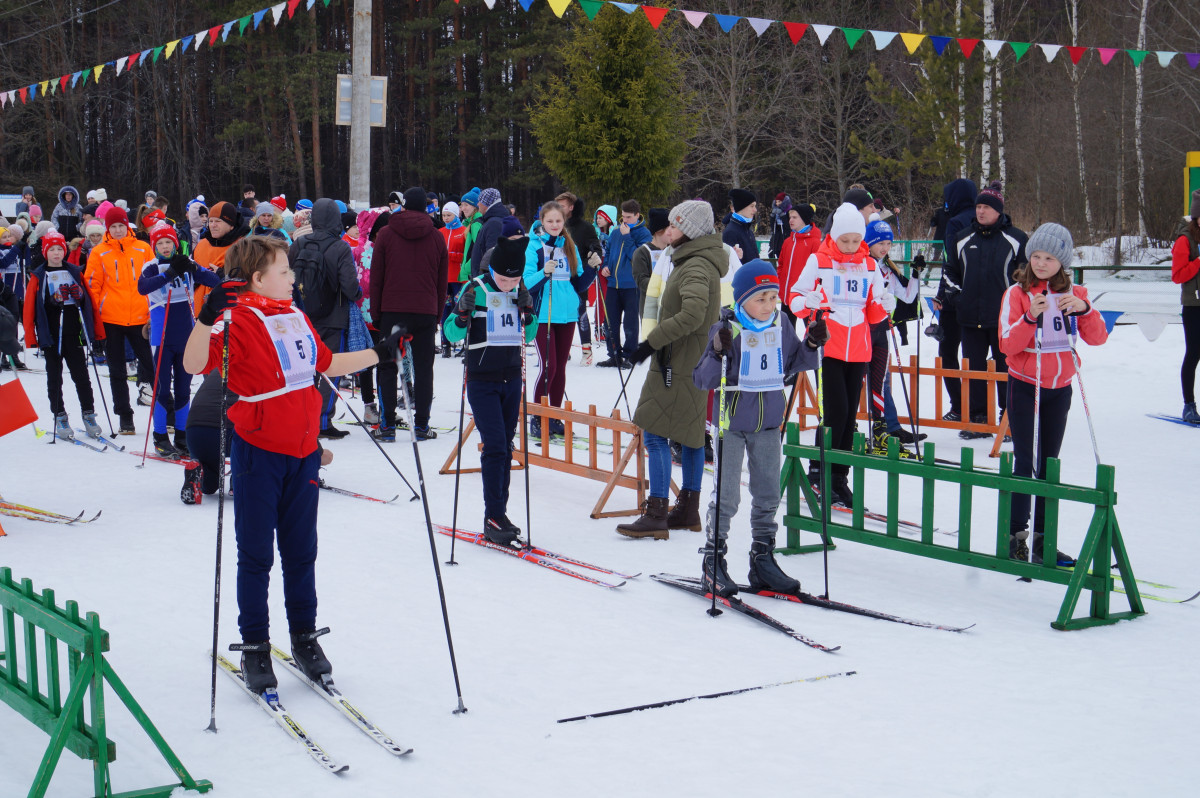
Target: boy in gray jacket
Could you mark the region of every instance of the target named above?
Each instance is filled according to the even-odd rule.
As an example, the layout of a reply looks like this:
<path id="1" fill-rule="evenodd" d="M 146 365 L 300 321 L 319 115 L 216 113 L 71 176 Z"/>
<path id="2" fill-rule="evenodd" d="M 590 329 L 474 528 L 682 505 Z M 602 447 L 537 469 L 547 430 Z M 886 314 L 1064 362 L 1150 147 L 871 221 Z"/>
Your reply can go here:
<path id="1" fill-rule="evenodd" d="M 742 460 L 747 458 L 750 475 L 752 545 L 750 553 L 749 588 L 796 594 L 801 584 L 783 572 L 773 558 L 777 528 L 776 515 L 780 500 L 781 446 L 779 432 L 786 410 L 784 378 L 818 366 L 817 350 L 829 337 L 823 319 L 810 324 L 802 343 L 791 323 L 778 312 L 779 284 L 776 270 L 765 261 L 755 259 L 741 266 L 733 277 L 734 308 L 723 308 L 720 319 L 711 329 L 708 347 L 692 374 L 695 385 L 705 391 L 720 388 L 722 356 L 726 361 L 726 389 L 725 412 L 720 421 L 724 438 L 716 479 L 720 480 L 721 508 L 718 520 L 715 488 L 709 505 L 702 579 L 708 589 L 713 589 L 714 556 L 716 560 L 716 593 L 728 597 L 738 592 L 737 584 L 728 574 L 724 556 L 730 521 L 740 505 Z"/>

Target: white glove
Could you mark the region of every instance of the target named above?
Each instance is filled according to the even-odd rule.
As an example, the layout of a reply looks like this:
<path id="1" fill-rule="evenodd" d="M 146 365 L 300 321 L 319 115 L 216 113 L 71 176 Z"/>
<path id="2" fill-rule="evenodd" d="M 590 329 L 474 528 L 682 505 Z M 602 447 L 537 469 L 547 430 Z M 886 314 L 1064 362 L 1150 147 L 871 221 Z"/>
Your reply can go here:
<path id="1" fill-rule="evenodd" d="M 804 300 L 804 307 L 814 310 L 818 310 L 822 308 L 823 304 L 823 297 L 819 291 L 813 291 L 806 294 Z"/>
<path id="2" fill-rule="evenodd" d="M 893 313 L 897 306 L 897 299 L 893 294 L 885 292 L 881 298 L 880 303 L 885 310 L 889 315 Z"/>
<path id="3" fill-rule="evenodd" d="M 594 268 L 598 268 L 601 264 L 602 260 L 599 254 L 594 252 L 590 252 L 588 258 L 588 263 L 590 267 Z"/>

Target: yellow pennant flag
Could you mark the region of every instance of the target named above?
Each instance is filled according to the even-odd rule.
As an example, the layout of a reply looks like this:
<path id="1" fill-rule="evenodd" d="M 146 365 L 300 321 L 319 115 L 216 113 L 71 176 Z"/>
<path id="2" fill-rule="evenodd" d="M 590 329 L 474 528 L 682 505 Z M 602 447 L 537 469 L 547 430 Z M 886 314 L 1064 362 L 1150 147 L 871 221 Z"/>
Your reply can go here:
<path id="1" fill-rule="evenodd" d="M 42 81 L 40 84 L 40 93 L 42 96 L 46 95 L 47 88 L 51 81 Z"/>
<path id="2" fill-rule="evenodd" d="M 915 53 L 915 51 L 926 37 L 924 34 L 914 33 L 901 33 L 900 35 L 910 55 Z"/>
<path id="3" fill-rule="evenodd" d="M 556 15 L 561 18 L 566 9 L 570 4 L 570 0 L 548 0 L 549 4 Z"/>
<path id="4" fill-rule="evenodd" d="M 169 59 L 173 53 L 180 41 L 178 39 L 168 43 L 165 48 L 165 59 Z"/>
<path id="5" fill-rule="evenodd" d="M 98 82 L 101 74 L 105 65 L 102 64 L 95 67 L 93 71 L 94 73 L 94 82 Z"/>

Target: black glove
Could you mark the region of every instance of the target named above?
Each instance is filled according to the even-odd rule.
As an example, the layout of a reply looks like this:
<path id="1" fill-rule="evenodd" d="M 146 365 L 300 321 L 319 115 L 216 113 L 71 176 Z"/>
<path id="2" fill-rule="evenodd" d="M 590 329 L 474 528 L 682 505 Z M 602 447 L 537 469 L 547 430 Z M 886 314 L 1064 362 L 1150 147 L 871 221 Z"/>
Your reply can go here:
<path id="1" fill-rule="evenodd" d="M 237 289 L 245 286 L 247 282 L 240 280 L 233 280 L 223 282 L 209 293 L 197 317 L 198 323 L 212 327 L 225 311 L 230 309 L 237 304 Z"/>
<path id="2" fill-rule="evenodd" d="M 404 327 L 397 325 L 387 337 L 379 342 L 373 349 L 379 357 L 380 363 L 393 363 L 398 361 L 404 356 L 406 348 L 412 340 Z"/>
<path id="3" fill-rule="evenodd" d="M 732 348 L 732 333 L 729 326 L 723 325 L 718 331 L 713 343 L 714 343 L 713 350 L 718 353 L 727 352 Z"/>
<path id="4" fill-rule="evenodd" d="M 465 289 L 456 306 L 457 312 L 455 318 L 455 323 L 459 328 L 464 328 L 468 327 L 472 319 L 475 307 L 475 285 L 471 284 Z"/>
<path id="5" fill-rule="evenodd" d="M 654 352 L 654 348 L 650 345 L 648 341 L 642 341 L 634 353 L 629 359 L 632 365 L 636 365 L 646 360 Z"/>
<path id="6" fill-rule="evenodd" d="M 168 268 L 165 273 L 172 281 L 190 273 L 194 272 L 194 265 L 190 258 L 184 255 L 177 253 L 171 257 Z"/>
<path id="7" fill-rule="evenodd" d="M 927 268 L 927 265 L 923 254 L 918 254 L 913 257 L 910 266 L 910 272 L 913 278 L 918 277 L 921 272 Z"/>
<path id="8" fill-rule="evenodd" d="M 945 334 L 940 325 L 936 323 L 932 323 L 924 329 L 924 334 L 940 343 L 945 340 Z"/>
<path id="9" fill-rule="evenodd" d="M 105 356 L 105 351 L 103 346 L 98 342 L 92 344 L 90 351 L 91 356 L 94 360 Z"/>
<path id="10" fill-rule="evenodd" d="M 826 344 L 830 337 L 827 325 L 824 318 L 818 317 L 808 324 L 806 335 L 806 344 L 809 348 L 814 350 Z"/>
<path id="11" fill-rule="evenodd" d="M 536 317 L 531 306 L 520 310 L 521 323 L 524 328 L 535 322 Z"/>

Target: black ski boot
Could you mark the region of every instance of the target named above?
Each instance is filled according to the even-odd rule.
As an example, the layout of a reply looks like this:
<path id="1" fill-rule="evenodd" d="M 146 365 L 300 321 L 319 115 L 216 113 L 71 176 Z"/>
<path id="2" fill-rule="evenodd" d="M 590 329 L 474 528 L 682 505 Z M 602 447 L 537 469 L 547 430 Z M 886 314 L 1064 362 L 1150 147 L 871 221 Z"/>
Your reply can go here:
<path id="1" fill-rule="evenodd" d="M 834 474 L 831 483 L 831 504 L 843 506 L 847 508 L 853 508 L 854 499 L 848 483 L 848 479 L 846 475 L 842 475 Z"/>
<path id="2" fill-rule="evenodd" d="M 193 462 L 185 467 L 185 481 L 180 494 L 182 502 L 189 505 L 202 503 L 202 468 L 199 463 Z"/>
<path id="3" fill-rule="evenodd" d="M 261 694 L 269 689 L 274 691 L 278 683 L 273 670 L 271 648 L 269 641 L 251 643 L 244 643 L 233 648 L 241 651 L 241 668 L 244 680 L 249 689 L 254 693 Z"/>
<path id="4" fill-rule="evenodd" d="M 726 547 L 725 542 L 721 541 L 715 550 L 711 543 L 697 551 L 703 555 L 701 580 L 706 590 L 713 591 L 714 556 L 716 561 L 715 565 L 716 581 L 715 593 L 722 597 L 730 597 L 736 595 L 738 591 L 738 587 L 735 581 L 729 575 L 725 558 Z"/>
<path id="5" fill-rule="evenodd" d="M 175 429 L 173 440 L 173 444 L 176 450 L 184 457 L 190 457 L 190 451 L 187 445 L 186 430 Z"/>
<path id="6" fill-rule="evenodd" d="M 1034 564 L 1043 564 L 1044 535 L 1039 532 L 1035 532 L 1031 553 L 1030 561 Z M 1055 562 L 1057 567 L 1073 567 L 1076 563 L 1075 559 L 1068 555 L 1060 551 L 1056 550 L 1056 558 Z"/>
<path id="7" fill-rule="evenodd" d="M 750 557 L 749 584 L 752 591 L 766 590 L 789 594 L 798 594 L 800 590 L 800 582 L 784 573 L 773 557 L 774 545 L 771 541 L 756 541 L 752 542 Z"/>
<path id="8" fill-rule="evenodd" d="M 173 459 L 178 459 L 181 453 L 173 446 L 167 433 L 163 433 L 153 432 L 154 452 L 161 457 Z"/>
<path id="9" fill-rule="evenodd" d="M 330 631 L 327 626 L 319 630 L 291 633 L 291 651 L 293 658 L 307 678 L 318 684 L 323 684 L 323 676 L 331 675 L 332 667 L 316 639 L 320 636 L 326 634 Z"/>
<path id="10" fill-rule="evenodd" d="M 1026 540 L 1028 534 L 1027 530 L 1023 529 L 1010 534 L 1009 553 L 1009 559 L 1025 562 L 1029 562 L 1029 550 Z"/>
<path id="11" fill-rule="evenodd" d="M 520 537 L 521 530 L 508 519 L 505 514 L 498 517 L 489 517 L 484 520 L 484 538 L 494 544 L 506 547 L 519 548 L 522 544 Z"/>

